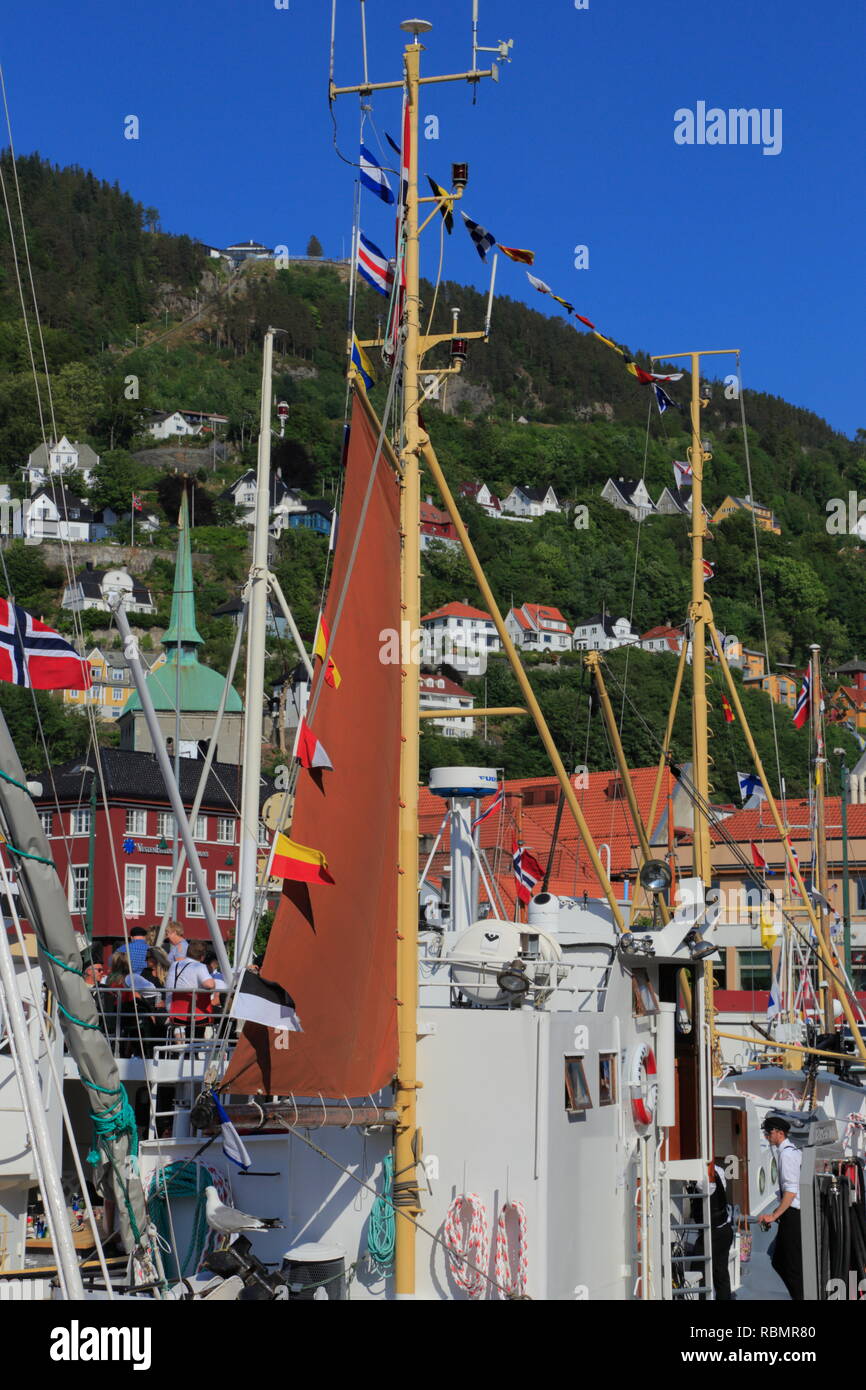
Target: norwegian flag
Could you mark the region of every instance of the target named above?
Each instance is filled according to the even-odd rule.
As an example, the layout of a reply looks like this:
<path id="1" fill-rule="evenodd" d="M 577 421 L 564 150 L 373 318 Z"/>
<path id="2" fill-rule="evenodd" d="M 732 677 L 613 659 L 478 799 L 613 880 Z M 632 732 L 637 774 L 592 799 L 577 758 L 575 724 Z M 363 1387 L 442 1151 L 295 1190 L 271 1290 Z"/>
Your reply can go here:
<path id="1" fill-rule="evenodd" d="M 537 884 L 544 879 L 544 871 L 536 859 L 528 849 L 520 845 L 515 838 L 512 843 L 513 863 L 517 896 L 521 903 L 527 904 L 530 900 Z"/>
<path id="2" fill-rule="evenodd" d="M 389 295 L 393 284 L 394 274 L 393 264 L 377 246 L 361 232 L 359 236 L 357 255 L 357 271 L 372 287 L 385 296 Z"/>
<path id="3" fill-rule="evenodd" d="M 496 811 L 502 807 L 504 803 L 504 789 L 501 789 L 496 796 L 491 804 L 484 810 L 472 821 L 471 826 L 473 830 Z"/>
<path id="4" fill-rule="evenodd" d="M 91 684 L 89 664 L 81 658 L 64 638 L 28 613 L 5 599 L 0 598 L 0 681 L 40 690 L 87 689 Z"/>
<path id="5" fill-rule="evenodd" d="M 673 465 L 675 484 L 678 489 L 683 486 L 691 486 L 693 479 L 693 471 L 691 467 L 688 463 L 682 461 L 674 460 Z"/>
<path id="6" fill-rule="evenodd" d="M 798 729 L 802 728 L 809 718 L 811 713 L 811 670 L 807 669 L 799 695 L 793 717 L 794 726 Z"/>

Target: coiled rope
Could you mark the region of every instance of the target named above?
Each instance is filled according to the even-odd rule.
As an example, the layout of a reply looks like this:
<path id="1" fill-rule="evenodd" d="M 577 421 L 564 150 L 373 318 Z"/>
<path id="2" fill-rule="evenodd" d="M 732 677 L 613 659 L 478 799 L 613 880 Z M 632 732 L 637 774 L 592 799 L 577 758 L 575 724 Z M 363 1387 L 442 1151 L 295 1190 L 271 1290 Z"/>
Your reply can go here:
<path id="1" fill-rule="evenodd" d="M 368 1223 L 367 1242 L 368 1255 L 374 1264 L 382 1268 L 387 1268 L 393 1261 L 395 1246 L 395 1212 L 392 1197 L 394 1156 L 388 1153 L 383 1160 L 382 1192 L 373 1202 Z"/>
<path id="2" fill-rule="evenodd" d="M 188 1159 L 169 1163 L 155 1170 L 151 1178 L 147 1194 L 148 1211 L 166 1250 L 171 1250 L 175 1270 L 166 1269 L 168 1277 L 180 1278 L 199 1269 L 204 1255 L 212 1250 L 217 1235 L 207 1224 L 205 1202 L 205 1188 L 210 1185 L 215 1187 L 222 1202 L 231 1206 L 231 1195 L 225 1177 L 216 1170 L 202 1163 Z M 182 1262 L 178 1251 L 170 1241 L 170 1221 L 169 1204 L 171 1199 L 195 1198 L 195 1208 L 189 1244 Z"/>
<path id="3" fill-rule="evenodd" d="M 507 1202 L 502 1208 L 497 1225 L 495 1248 L 495 1274 L 500 1298 L 521 1298 L 525 1294 L 528 1273 L 527 1236 L 527 1223 L 526 1212 L 523 1201 Z M 517 1233 L 517 1246 L 513 1256 L 510 1248 L 508 1226 L 508 1213 L 513 1213 L 516 1219 Z"/>
<path id="4" fill-rule="evenodd" d="M 449 1269 L 456 1285 L 472 1299 L 482 1298 L 486 1288 L 487 1278 L 484 1273 L 489 1261 L 489 1235 L 486 1209 L 477 1194 L 470 1193 L 458 1196 L 452 1201 L 444 1222 L 444 1232 L 445 1244 L 449 1251 Z M 466 1259 L 471 1256 L 475 1269 L 466 1267 Z M 467 1214 L 464 1208 L 468 1208 L 468 1229 L 466 1229 Z"/>

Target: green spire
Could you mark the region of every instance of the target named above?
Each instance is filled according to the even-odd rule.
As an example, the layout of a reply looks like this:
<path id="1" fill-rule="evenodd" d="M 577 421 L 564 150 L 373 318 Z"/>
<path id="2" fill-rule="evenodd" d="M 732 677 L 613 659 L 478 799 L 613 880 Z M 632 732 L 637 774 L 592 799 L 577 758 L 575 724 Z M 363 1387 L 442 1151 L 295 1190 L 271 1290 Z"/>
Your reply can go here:
<path id="1" fill-rule="evenodd" d="M 186 486 L 184 486 L 178 520 L 178 545 L 170 624 L 162 643 L 169 653 L 169 661 L 176 659 L 172 651 L 180 648 L 182 654 L 186 648 L 188 655 L 190 648 L 203 644 L 203 639 L 196 628 L 193 577 L 189 531 L 189 515 Z"/>

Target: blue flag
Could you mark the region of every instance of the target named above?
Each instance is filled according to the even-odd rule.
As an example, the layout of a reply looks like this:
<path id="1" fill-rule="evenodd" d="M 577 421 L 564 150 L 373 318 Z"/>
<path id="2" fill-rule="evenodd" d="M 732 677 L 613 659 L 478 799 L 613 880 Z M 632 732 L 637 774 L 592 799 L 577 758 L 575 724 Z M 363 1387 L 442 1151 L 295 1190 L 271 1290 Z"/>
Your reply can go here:
<path id="1" fill-rule="evenodd" d="M 361 184 L 372 192 L 386 203 L 394 203 L 394 195 L 385 173 L 374 156 L 363 143 L 360 147 L 360 178 Z"/>
<path id="2" fill-rule="evenodd" d="M 219 1100 L 217 1096 L 213 1094 L 214 1103 L 221 1126 L 223 1139 L 222 1151 L 228 1159 L 242 1169 L 250 1168 L 252 1161 L 240 1137 Z"/>

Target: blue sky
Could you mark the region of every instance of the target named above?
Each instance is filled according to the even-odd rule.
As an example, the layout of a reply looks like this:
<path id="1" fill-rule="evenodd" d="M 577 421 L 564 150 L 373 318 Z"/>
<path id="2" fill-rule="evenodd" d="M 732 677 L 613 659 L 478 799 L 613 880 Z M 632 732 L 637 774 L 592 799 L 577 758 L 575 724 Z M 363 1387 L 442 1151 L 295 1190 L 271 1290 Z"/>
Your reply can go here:
<path id="1" fill-rule="evenodd" d="M 850 435 L 866 423 L 859 348 L 866 308 L 863 65 L 866 48 L 866 10 L 858 0 L 818 6 L 811 0 L 699 0 L 591 0 L 583 11 L 570 0 L 480 0 L 481 43 L 514 38 L 513 58 L 497 85 L 482 84 L 475 107 L 465 84 L 426 88 L 422 108 L 439 117 L 439 139 L 423 142 L 421 168 L 444 183 L 452 160 L 469 160 L 471 177 L 463 206 L 504 242 L 536 250 L 536 273 L 620 342 L 650 351 L 740 346 L 746 387 L 767 390 L 813 410 Z M 350 240 L 353 172 L 335 155 L 326 99 L 330 0 L 290 0 L 286 10 L 267 0 L 156 0 L 135 7 L 98 0 L 43 0 L 7 15 L 2 52 L 17 150 L 88 168 L 160 210 L 164 227 L 219 245 L 250 237 L 301 252 L 314 232 L 330 255 L 340 255 Z M 427 73 L 461 70 L 470 65 L 470 0 L 441 0 L 419 5 L 367 0 L 371 78 L 386 81 L 399 73 L 400 20 L 414 12 L 434 21 L 423 62 Z M 702 101 L 709 107 L 782 108 L 782 153 L 764 156 L 760 146 L 680 146 L 674 142 L 674 112 Z M 350 85 L 361 74 L 357 0 L 338 0 L 337 81 Z M 446 277 L 483 286 L 487 273 L 459 227 L 446 248 Z M 545 310 L 519 267 L 499 261 L 498 288 Z M 339 146 L 353 158 L 359 120 L 355 97 L 337 104 Z M 368 198 L 361 225 L 382 246 L 390 244 L 391 214 Z M 398 97 L 379 93 L 373 105 L 376 130 L 398 132 Z M 140 140 L 123 139 L 123 121 L 130 113 L 140 117 Z M 425 247 L 425 270 L 435 275 L 438 236 Z M 574 269 L 574 247 L 589 246 L 589 270 Z"/>

